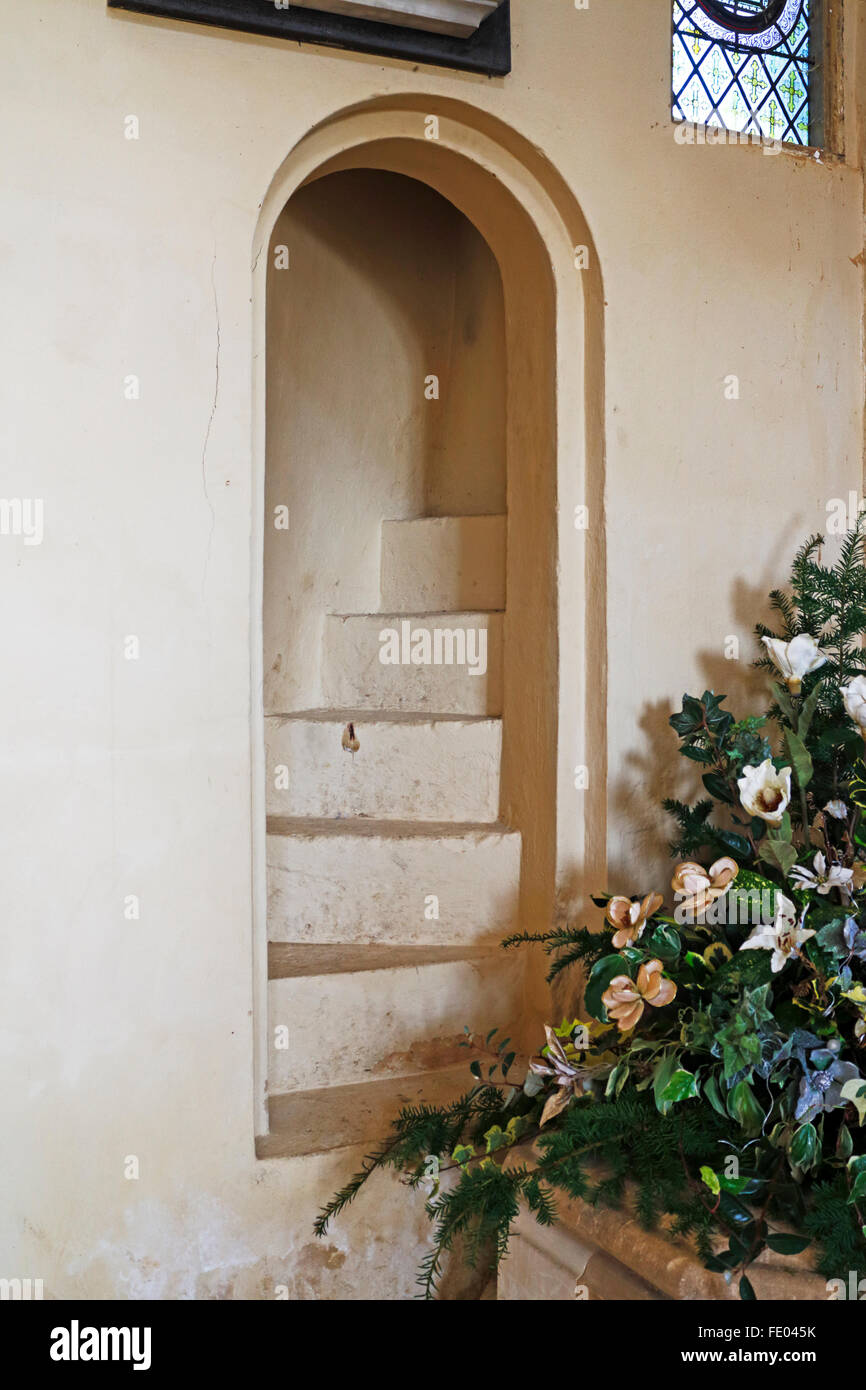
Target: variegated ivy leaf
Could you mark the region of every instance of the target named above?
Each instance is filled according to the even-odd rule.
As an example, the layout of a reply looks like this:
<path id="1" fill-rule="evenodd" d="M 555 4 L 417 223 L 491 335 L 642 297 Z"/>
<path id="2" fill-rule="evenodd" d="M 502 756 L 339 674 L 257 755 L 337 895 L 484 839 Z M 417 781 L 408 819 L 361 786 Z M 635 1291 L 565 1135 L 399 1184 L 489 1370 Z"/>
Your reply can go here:
<path id="1" fill-rule="evenodd" d="M 688 1099 L 696 1097 L 698 1093 L 697 1079 L 694 1074 L 686 1070 L 681 1069 L 676 1071 L 666 1085 L 661 1093 L 661 1101 L 675 1103 Z"/>
<path id="2" fill-rule="evenodd" d="M 486 1153 L 489 1155 L 499 1149 L 508 1146 L 509 1140 L 499 1125 L 495 1125 L 485 1133 L 484 1137 L 486 1144 Z"/>
<path id="3" fill-rule="evenodd" d="M 854 1104 L 858 1114 L 858 1122 L 862 1126 L 866 1117 L 866 1083 L 861 1079 L 855 1079 L 848 1080 L 842 1087 L 841 1092 L 842 1098 Z"/>
<path id="4" fill-rule="evenodd" d="M 525 1116 L 515 1116 L 509 1121 L 506 1131 L 507 1138 L 510 1144 L 516 1143 L 529 1128 L 529 1123 Z"/>

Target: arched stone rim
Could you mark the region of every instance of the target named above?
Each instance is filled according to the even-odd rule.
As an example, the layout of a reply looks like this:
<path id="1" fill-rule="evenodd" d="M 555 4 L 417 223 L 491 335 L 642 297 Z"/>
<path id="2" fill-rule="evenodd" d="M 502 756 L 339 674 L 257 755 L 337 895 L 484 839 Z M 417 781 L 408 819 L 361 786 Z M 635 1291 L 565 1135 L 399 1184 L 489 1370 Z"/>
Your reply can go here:
<path id="1" fill-rule="evenodd" d="M 447 160 L 468 162 L 497 183 L 527 217 L 545 251 L 554 283 L 557 574 L 556 631 L 558 654 L 555 839 L 555 918 L 564 920 L 606 878 L 607 679 L 604 398 L 604 292 L 599 260 L 584 215 L 564 178 L 537 147 L 498 118 L 461 101 L 421 93 L 371 99 L 330 113 L 297 142 L 275 173 L 261 205 L 252 248 L 253 391 L 251 597 L 251 765 L 255 1135 L 268 1133 L 267 1088 L 268 1063 L 267 1008 L 267 898 L 262 623 L 264 571 L 264 502 L 266 467 L 267 253 L 277 219 L 295 192 L 345 155 L 392 142 L 418 141 L 430 146 L 424 119 L 438 119 L 436 147 Z M 500 264 L 501 247 L 447 188 L 447 179 L 435 186 L 479 228 Z M 577 530 L 576 508 L 589 507 L 590 528 Z M 588 787 L 579 786 L 575 768 L 588 768 Z M 586 265 L 577 269 L 577 248 L 586 253 Z"/>

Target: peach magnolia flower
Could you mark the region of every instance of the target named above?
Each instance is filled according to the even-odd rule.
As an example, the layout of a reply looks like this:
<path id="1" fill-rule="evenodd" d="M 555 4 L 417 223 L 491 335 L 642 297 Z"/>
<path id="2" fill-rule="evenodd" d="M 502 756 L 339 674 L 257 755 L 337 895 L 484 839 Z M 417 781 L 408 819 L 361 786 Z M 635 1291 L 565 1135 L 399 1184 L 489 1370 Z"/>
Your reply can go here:
<path id="1" fill-rule="evenodd" d="M 641 966 L 635 982 L 625 975 L 615 976 L 602 996 L 602 1000 L 609 1015 L 616 1020 L 620 1031 L 625 1032 L 634 1028 L 642 1016 L 646 1003 L 660 1008 L 672 1002 L 677 992 L 677 986 L 673 981 L 663 976 L 663 965 L 660 960 L 652 959 Z"/>
<path id="2" fill-rule="evenodd" d="M 613 946 L 618 949 L 631 945 L 642 935 L 648 919 L 654 915 L 663 904 L 663 896 L 657 893 L 651 893 L 642 900 L 632 900 L 623 896 L 615 896 L 608 902 L 605 915 L 609 923 L 618 929 L 612 939 Z"/>
<path id="3" fill-rule="evenodd" d="M 672 882 L 673 891 L 684 899 L 678 905 L 687 920 L 701 916 L 713 902 L 724 894 L 739 872 L 738 864 L 731 857 L 723 857 L 715 861 L 707 871 L 700 865 L 691 861 L 680 863 L 676 868 Z"/>

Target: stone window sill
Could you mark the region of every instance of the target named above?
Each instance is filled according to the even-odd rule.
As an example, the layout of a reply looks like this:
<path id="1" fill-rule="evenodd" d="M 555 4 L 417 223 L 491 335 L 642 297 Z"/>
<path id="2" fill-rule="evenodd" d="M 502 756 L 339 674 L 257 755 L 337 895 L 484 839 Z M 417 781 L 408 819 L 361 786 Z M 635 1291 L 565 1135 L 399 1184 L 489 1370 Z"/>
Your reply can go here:
<path id="1" fill-rule="evenodd" d="M 470 37 L 499 6 L 502 0 L 292 0 L 295 7 L 342 15 L 361 20 L 369 20 L 464 38 Z"/>

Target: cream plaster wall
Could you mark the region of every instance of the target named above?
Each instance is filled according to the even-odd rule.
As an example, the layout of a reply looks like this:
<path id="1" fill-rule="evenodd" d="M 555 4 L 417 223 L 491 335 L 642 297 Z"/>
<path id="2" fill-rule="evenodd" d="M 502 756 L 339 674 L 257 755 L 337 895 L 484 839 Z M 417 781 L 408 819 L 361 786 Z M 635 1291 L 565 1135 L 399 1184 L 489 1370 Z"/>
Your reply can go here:
<path id="1" fill-rule="evenodd" d="M 596 0 L 583 12 L 560 0 L 514 0 L 514 74 L 495 81 L 107 12 L 101 0 L 1 0 L 0 111 L 5 148 L 0 249 L 4 301 L 2 434 L 4 495 L 44 499 L 43 545 L 0 537 L 4 643 L 5 944 L 1 1007 L 4 1068 L 2 1276 L 44 1277 L 47 1296 L 262 1297 L 285 1284 L 293 1297 L 409 1297 L 424 1220 L 404 1221 L 407 1193 L 384 1179 L 321 1246 L 309 1234 L 313 1212 L 358 1156 L 257 1163 L 253 1155 L 250 821 L 251 250 L 261 204 L 277 168 L 308 129 L 341 108 L 392 93 L 416 94 L 427 111 L 454 97 L 507 122 L 551 161 L 584 210 L 604 272 L 611 887 L 633 884 L 635 858 L 654 843 L 654 770 L 668 712 L 683 688 L 706 680 L 738 692 L 747 672 L 721 660 L 726 635 L 747 637 L 760 602 L 802 531 L 821 526 L 827 500 L 862 486 L 863 182 L 856 167 L 807 157 L 676 144 L 667 109 L 669 0 Z M 590 760 L 579 730 L 563 726 L 564 751 L 576 763 Z M 140 921 L 124 920 L 124 899 L 140 895 Z M 740 376 L 740 401 L 724 399 L 727 375 Z M 127 375 L 140 377 L 141 399 L 124 399 Z M 140 118 L 140 140 L 124 139 L 126 116 Z M 127 636 L 140 638 L 140 659 L 123 659 Z M 138 1181 L 124 1179 L 126 1155 L 140 1161 Z"/>

